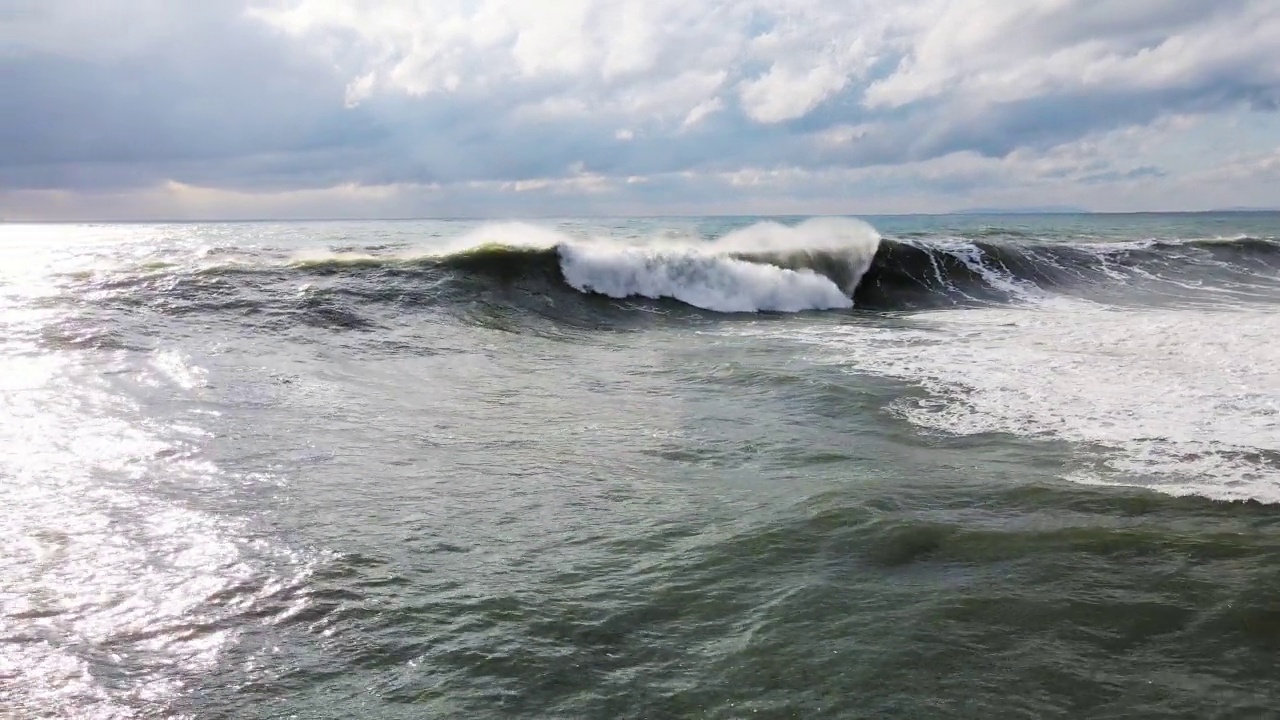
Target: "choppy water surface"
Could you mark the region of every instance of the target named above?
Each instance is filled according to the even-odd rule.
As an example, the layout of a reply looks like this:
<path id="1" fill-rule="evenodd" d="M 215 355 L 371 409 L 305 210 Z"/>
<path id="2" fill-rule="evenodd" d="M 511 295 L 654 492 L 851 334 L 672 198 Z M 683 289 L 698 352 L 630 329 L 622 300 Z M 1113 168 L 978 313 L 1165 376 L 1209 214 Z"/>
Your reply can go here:
<path id="1" fill-rule="evenodd" d="M 663 219 L 491 225 L 461 222 L 157 225 L 0 225 L 0 716 L 221 718 L 1266 717 L 1280 706 L 1280 511 L 1280 215 L 811 219 Z"/>

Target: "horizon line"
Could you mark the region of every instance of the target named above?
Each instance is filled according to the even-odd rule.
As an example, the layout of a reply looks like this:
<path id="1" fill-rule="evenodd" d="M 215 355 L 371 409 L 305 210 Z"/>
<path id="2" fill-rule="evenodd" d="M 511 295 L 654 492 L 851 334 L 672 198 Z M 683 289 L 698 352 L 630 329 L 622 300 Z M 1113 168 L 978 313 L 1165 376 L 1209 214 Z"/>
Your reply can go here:
<path id="1" fill-rule="evenodd" d="M 600 219 L 687 219 L 720 218 L 877 217 L 892 218 L 929 217 L 984 217 L 1084 216 L 1191 215 L 1224 214 L 1280 214 L 1279 208 L 1229 208 L 1198 210 L 1095 211 L 1086 209 L 1040 210 L 1005 210 L 967 209 L 942 212 L 883 213 L 781 213 L 751 214 L 747 213 L 669 214 L 532 215 L 522 216 L 511 215 L 407 216 L 380 217 L 374 216 L 201 218 L 163 218 L 13 219 L 0 217 L 0 224 L 209 224 L 309 222 L 325 223 L 348 222 L 444 222 L 477 221 L 504 222 Z"/>

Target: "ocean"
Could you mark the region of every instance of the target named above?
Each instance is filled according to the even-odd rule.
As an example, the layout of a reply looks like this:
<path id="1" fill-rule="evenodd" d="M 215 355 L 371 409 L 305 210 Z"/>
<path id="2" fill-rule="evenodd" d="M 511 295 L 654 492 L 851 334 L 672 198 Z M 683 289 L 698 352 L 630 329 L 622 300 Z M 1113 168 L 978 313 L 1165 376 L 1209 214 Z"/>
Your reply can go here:
<path id="1" fill-rule="evenodd" d="M 0 716 L 19 718 L 1275 718 L 1280 694 L 1280 214 L 1236 214 L 584 219 L 525 222 L 434 221 L 0 225 Z"/>

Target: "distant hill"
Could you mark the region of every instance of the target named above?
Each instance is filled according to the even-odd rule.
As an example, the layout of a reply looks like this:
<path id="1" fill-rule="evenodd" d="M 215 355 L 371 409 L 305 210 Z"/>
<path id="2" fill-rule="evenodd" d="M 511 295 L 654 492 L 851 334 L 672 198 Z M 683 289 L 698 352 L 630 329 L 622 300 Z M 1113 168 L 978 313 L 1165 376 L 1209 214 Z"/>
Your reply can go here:
<path id="1" fill-rule="evenodd" d="M 1058 206 L 1040 206 L 1005 208 L 972 208 L 957 210 L 952 214 L 963 215 L 1014 215 L 1037 214 L 1087 214 L 1091 212 L 1087 209 L 1074 206 Z"/>
<path id="2" fill-rule="evenodd" d="M 1233 207 L 1219 208 L 1207 211 L 1213 213 L 1249 213 L 1280 212 L 1280 207 L 1266 207 L 1234 206 Z"/>

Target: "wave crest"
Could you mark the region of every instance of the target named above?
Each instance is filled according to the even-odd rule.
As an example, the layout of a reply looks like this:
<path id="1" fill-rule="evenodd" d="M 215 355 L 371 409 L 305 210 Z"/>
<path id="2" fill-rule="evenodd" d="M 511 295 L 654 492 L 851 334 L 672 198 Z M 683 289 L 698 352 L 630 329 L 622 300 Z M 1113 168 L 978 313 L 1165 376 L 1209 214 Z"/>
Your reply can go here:
<path id="1" fill-rule="evenodd" d="M 748 312 L 767 311 L 792 312 L 853 307 L 853 300 L 831 280 L 808 269 L 793 270 L 695 251 L 669 251 L 630 247 L 614 247 L 594 245 L 567 245 L 560 249 L 562 271 L 566 282 L 577 290 L 621 298 L 639 296 L 653 299 L 672 298 L 697 307 L 718 312 Z"/>
<path id="2" fill-rule="evenodd" d="M 597 293 L 616 298 L 639 296 L 652 299 L 672 298 L 694 306 L 718 312 L 787 312 L 851 308 L 853 290 L 872 262 L 879 244 L 879 235 L 867 224 L 852 220 L 818 219 L 790 227 L 775 223 L 760 223 L 707 243 L 666 243 L 636 246 L 602 242 L 561 244 L 558 249 L 564 281 L 579 291 Z"/>

